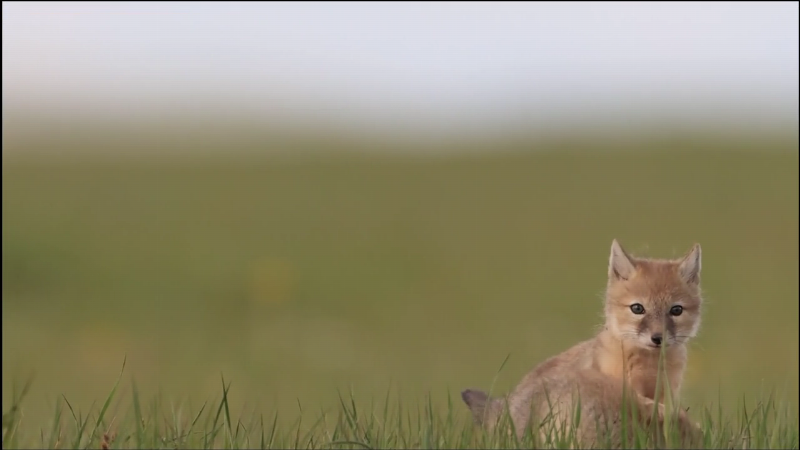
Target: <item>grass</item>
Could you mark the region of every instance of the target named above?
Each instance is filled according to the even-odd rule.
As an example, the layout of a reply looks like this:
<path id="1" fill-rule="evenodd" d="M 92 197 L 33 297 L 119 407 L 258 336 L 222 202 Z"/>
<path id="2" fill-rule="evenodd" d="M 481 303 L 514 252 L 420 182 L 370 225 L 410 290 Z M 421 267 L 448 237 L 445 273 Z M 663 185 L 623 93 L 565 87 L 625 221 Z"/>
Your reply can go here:
<path id="1" fill-rule="evenodd" d="M 796 446 L 798 397 L 798 146 L 796 137 L 752 140 L 679 136 L 618 142 L 561 141 L 484 143 L 503 152 L 433 157 L 342 155 L 343 142 L 325 156 L 303 151 L 303 158 L 248 156 L 157 159 L 90 156 L 69 159 L 58 138 L 47 142 L 47 153 L 4 138 L 3 168 L 2 313 L 3 409 L 14 430 L 6 439 L 9 447 L 50 445 L 98 447 L 104 433 L 118 433 L 113 445 L 168 446 L 176 436 L 186 435 L 188 447 L 202 447 L 218 427 L 213 445 L 260 446 L 261 435 L 275 447 L 352 440 L 374 446 L 459 445 L 468 415 L 457 394 L 464 388 L 493 386 L 495 392 L 507 392 L 531 366 L 591 335 L 598 324 L 610 243 L 614 237 L 635 254 L 670 257 L 684 253 L 694 241 L 703 244 L 704 317 L 699 336 L 692 342 L 683 396 L 692 412 L 714 408 L 708 424 L 721 439 L 748 432 L 790 447 Z M 14 400 L 24 389 L 13 384 L 31 371 L 37 375 L 19 410 Z M 119 376 L 119 357 L 128 354 L 125 374 L 101 419 L 105 398 Z M 220 373 L 234 382 L 223 403 L 219 397 Z M 329 435 L 314 425 L 325 410 Z M 259 140 L 228 143 L 232 152 Z M 495 369 L 509 353 L 511 357 L 499 376 Z M 764 414 L 786 426 L 762 423 Z"/>
<path id="2" fill-rule="evenodd" d="M 109 415 L 109 406 L 119 402 L 116 396 L 122 372 L 99 410 L 92 408 L 85 412 L 76 411 L 65 396 L 55 402 L 55 410 L 47 425 L 26 426 L 21 403 L 30 385 L 13 399 L 11 410 L 3 414 L 3 448 L 133 448 L 138 449 L 221 448 L 364 449 L 387 448 L 438 448 L 449 449 L 494 448 L 581 448 L 573 429 L 560 427 L 550 420 L 529 429 L 521 439 L 512 434 L 508 417 L 502 417 L 497 430 L 487 432 L 473 425 L 464 405 L 448 397 L 446 406 L 436 409 L 429 395 L 411 404 L 393 402 L 389 391 L 381 402 L 371 402 L 369 407 L 359 407 L 353 393 L 339 394 L 339 407 L 311 414 L 298 404 L 301 414 L 294 423 L 283 427 L 278 426 L 278 411 L 269 412 L 248 411 L 236 416 L 230 412 L 231 383 L 221 378 L 221 395 L 218 401 L 205 402 L 198 410 L 157 396 L 145 408 L 133 382 L 132 408 Z M 704 436 L 696 448 L 779 448 L 796 449 L 800 443 L 797 415 L 790 410 L 787 403 L 770 395 L 749 406 L 743 398 L 732 416 L 723 415 L 721 407 L 707 407 L 691 416 L 701 427 Z M 652 448 L 656 446 L 643 426 L 631 424 L 628 448 Z M 658 447 L 681 448 L 676 429 Z M 575 424 L 580 423 L 580 401 L 574 413 Z M 610 441 L 597 443 L 600 448 L 610 448 Z"/>

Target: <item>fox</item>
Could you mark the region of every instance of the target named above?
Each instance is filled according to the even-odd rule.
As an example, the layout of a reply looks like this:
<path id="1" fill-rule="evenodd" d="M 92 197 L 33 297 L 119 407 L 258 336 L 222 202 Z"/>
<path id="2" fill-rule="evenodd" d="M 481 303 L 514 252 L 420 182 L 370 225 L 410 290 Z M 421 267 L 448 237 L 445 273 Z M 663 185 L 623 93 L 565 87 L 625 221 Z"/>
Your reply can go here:
<path id="1" fill-rule="evenodd" d="M 704 436 L 699 425 L 691 421 L 685 411 L 678 409 L 676 413 L 670 414 L 665 405 L 643 397 L 635 392 L 626 392 L 625 383 L 595 370 L 578 370 L 539 384 L 532 394 L 532 410 L 526 424 L 534 433 L 536 448 L 566 437 L 572 448 L 620 448 L 635 446 L 636 430 L 643 431 L 646 437 L 659 448 L 663 449 L 668 431 L 672 436 L 677 430 L 677 438 L 680 448 L 701 448 Z M 462 392 L 462 397 L 472 411 L 475 422 L 490 431 L 499 426 L 507 405 L 502 399 L 492 399 L 482 391 L 468 389 Z M 519 424 L 518 416 L 510 415 L 518 438 L 522 439 L 527 428 Z M 668 418 L 673 423 L 672 428 L 668 427 Z M 574 436 L 578 443 L 569 440 Z"/>
<path id="2" fill-rule="evenodd" d="M 677 259 L 658 259 L 631 256 L 614 238 L 611 246 L 604 306 L 604 323 L 596 335 L 535 366 L 507 396 L 500 398 L 490 398 L 484 391 L 469 389 L 462 392 L 462 398 L 470 410 L 476 424 L 492 430 L 503 412 L 507 410 L 518 437 L 522 437 L 528 425 L 549 415 L 554 420 L 569 422 L 575 395 L 579 395 L 584 422 L 579 431 L 585 439 L 597 439 L 596 433 L 586 427 L 593 420 L 617 420 L 623 404 L 623 390 L 629 393 L 628 398 L 644 416 L 654 415 L 661 426 L 670 412 L 665 409 L 664 403 L 677 404 L 687 363 L 687 343 L 699 333 L 702 299 L 700 287 L 701 247 L 695 243 L 684 256 Z M 698 438 L 699 428 L 683 411 L 679 410 L 676 419 L 681 432 L 693 439 Z M 613 430 L 612 437 L 619 435 L 621 430 Z"/>

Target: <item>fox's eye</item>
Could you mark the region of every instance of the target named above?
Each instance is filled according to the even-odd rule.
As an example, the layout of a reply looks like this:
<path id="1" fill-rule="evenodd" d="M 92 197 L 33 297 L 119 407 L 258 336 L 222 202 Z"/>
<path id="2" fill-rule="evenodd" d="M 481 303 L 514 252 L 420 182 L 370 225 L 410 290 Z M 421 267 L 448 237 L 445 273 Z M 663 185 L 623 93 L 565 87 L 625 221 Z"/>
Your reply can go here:
<path id="1" fill-rule="evenodd" d="M 645 310 L 645 309 L 642 304 L 637 303 L 630 306 L 631 311 L 635 314 L 639 315 L 644 314 Z"/>
<path id="2" fill-rule="evenodd" d="M 683 307 L 679 305 L 674 305 L 670 310 L 670 314 L 674 316 L 678 316 L 682 314 L 683 310 Z"/>

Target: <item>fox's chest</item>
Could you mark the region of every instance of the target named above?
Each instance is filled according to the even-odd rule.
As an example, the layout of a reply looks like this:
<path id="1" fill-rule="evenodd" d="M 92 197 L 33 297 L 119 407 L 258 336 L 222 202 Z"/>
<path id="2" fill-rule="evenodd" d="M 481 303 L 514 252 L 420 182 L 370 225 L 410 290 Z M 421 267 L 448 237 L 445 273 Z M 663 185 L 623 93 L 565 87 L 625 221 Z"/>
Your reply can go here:
<path id="1" fill-rule="evenodd" d="M 681 367 L 669 362 L 666 365 L 666 371 L 662 372 L 661 379 L 659 381 L 658 366 L 657 361 L 637 361 L 634 357 L 626 367 L 625 374 L 631 387 L 638 393 L 644 397 L 658 401 L 663 401 L 665 387 L 668 383 L 670 392 L 674 395 L 678 395 L 682 373 Z"/>
<path id="2" fill-rule="evenodd" d="M 634 367 L 629 369 L 626 374 L 627 378 L 630 382 L 631 387 L 639 394 L 649 399 L 656 399 L 657 372 Z"/>
<path id="3" fill-rule="evenodd" d="M 656 399 L 657 395 L 658 373 L 658 363 L 656 359 L 652 361 L 648 358 L 637 355 L 631 355 L 625 359 L 604 358 L 597 361 L 597 365 L 601 372 L 617 379 L 624 379 L 632 389 L 640 395 L 650 399 Z M 668 363 L 666 380 L 662 375 L 661 387 L 658 398 L 663 399 L 664 385 L 669 382 L 671 392 L 676 393 L 680 387 L 681 372 L 680 368 Z"/>

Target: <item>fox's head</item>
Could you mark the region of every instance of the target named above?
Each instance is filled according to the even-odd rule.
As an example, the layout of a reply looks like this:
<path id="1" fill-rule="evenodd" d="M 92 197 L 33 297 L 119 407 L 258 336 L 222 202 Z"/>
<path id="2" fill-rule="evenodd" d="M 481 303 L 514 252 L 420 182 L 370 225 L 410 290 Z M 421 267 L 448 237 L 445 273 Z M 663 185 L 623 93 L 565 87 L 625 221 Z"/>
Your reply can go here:
<path id="1" fill-rule="evenodd" d="M 674 260 L 637 258 L 629 256 L 615 239 L 612 243 L 609 262 L 605 309 L 606 327 L 613 335 L 625 342 L 633 343 L 638 347 L 658 351 L 662 345 L 671 346 L 684 344 L 696 335 L 700 324 L 701 295 L 700 290 L 701 247 L 696 243 L 684 257 Z"/>

